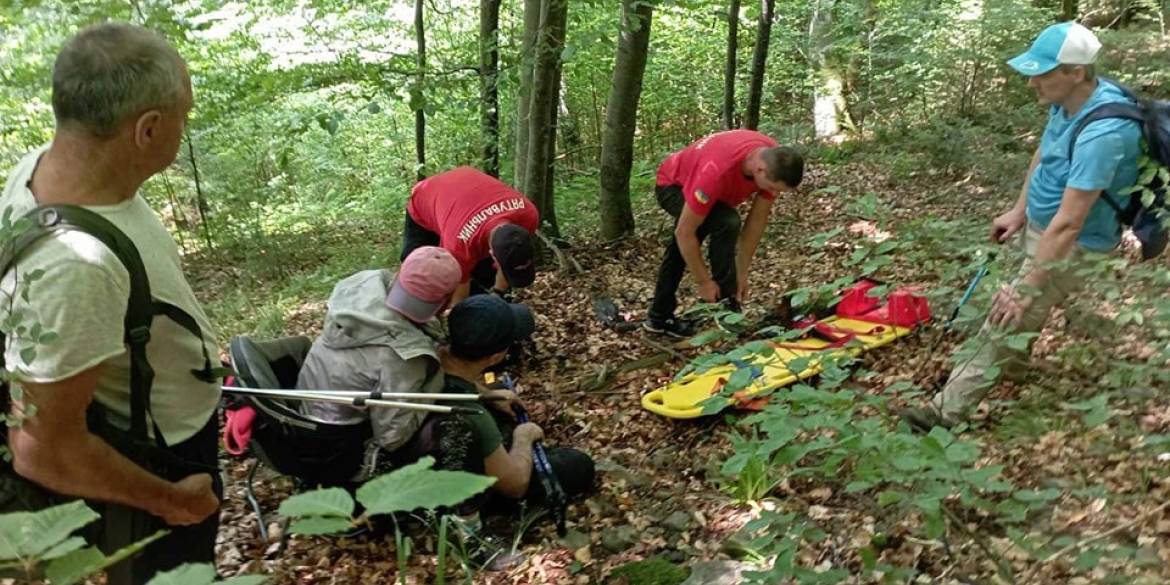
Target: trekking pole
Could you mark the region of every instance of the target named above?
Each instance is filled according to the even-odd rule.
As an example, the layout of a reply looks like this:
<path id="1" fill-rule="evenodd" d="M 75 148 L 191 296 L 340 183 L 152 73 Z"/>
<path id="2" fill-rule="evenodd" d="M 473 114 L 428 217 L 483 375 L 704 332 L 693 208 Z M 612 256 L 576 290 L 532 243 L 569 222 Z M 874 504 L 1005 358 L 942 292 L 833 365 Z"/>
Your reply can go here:
<path id="1" fill-rule="evenodd" d="M 970 283 L 949 317 L 943 326 L 943 333 L 937 336 L 931 346 L 927 353 L 928 358 L 933 356 L 946 333 L 950 330 L 961 309 L 969 300 L 978 284 L 986 274 L 988 269 L 988 265 L 996 260 L 998 251 L 992 249 L 988 254 L 987 259 L 979 268 L 975 276 Z M 936 390 L 940 385 L 937 381 L 934 385 Z"/>
<path id="2" fill-rule="evenodd" d="M 228 393 L 303 401 L 341 404 L 359 407 L 364 406 L 391 408 L 447 414 L 479 414 L 481 410 L 460 406 L 450 406 L 372 399 L 363 396 L 359 397 L 347 397 L 343 395 L 334 395 L 330 393 L 305 393 L 289 390 L 253 389 L 247 388 L 223 387 L 224 391 Z M 435 399 L 438 395 L 428 395 L 428 399 Z"/>
<path id="3" fill-rule="evenodd" d="M 407 400 L 487 402 L 504 401 L 506 397 L 476 394 L 451 394 L 427 393 L 364 391 L 349 391 L 318 389 L 254 389 L 266 392 L 294 392 L 298 394 L 311 395 L 338 396 L 349 398 L 364 398 L 372 400 Z M 244 387 L 222 386 L 222 390 L 229 393 L 233 392 L 255 390 Z"/>
<path id="4" fill-rule="evenodd" d="M 558 536 L 563 537 L 567 534 L 566 521 L 568 503 L 566 495 L 548 459 L 547 454 L 539 441 L 533 444 L 535 468 L 539 476 L 547 498 L 552 513 Z M 530 422 L 530 418 L 524 408 L 517 404 L 513 404 L 512 408 L 521 424 Z M 502 380 L 505 387 L 515 393 L 515 386 L 509 374 L 503 373 Z"/>
<path id="5" fill-rule="evenodd" d="M 982 264 L 952 313 L 944 325 L 944 331 L 949 331 L 959 313 L 961 308 L 967 303 L 977 285 L 987 272 L 987 265 L 995 260 L 997 256 L 997 251 L 993 250 L 988 253 L 988 260 Z"/>

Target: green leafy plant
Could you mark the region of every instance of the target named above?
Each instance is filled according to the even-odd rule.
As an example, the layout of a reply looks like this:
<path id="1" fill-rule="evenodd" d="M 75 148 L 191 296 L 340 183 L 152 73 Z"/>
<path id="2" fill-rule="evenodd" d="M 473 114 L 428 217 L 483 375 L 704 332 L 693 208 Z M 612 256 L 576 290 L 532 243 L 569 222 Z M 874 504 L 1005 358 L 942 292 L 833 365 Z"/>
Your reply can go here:
<path id="1" fill-rule="evenodd" d="M 334 534 L 344 532 L 359 524 L 366 523 L 373 517 L 420 510 L 434 510 L 454 506 L 487 489 L 496 482 L 495 478 L 455 471 L 433 469 L 434 458 L 425 457 L 417 462 L 371 480 L 356 490 L 356 500 L 343 488 L 333 488 L 318 490 L 292 496 L 281 504 L 279 511 L 283 515 L 297 518 L 288 529 L 292 532 L 302 534 Z M 405 568 L 411 552 L 412 543 L 394 520 L 396 545 L 402 584 L 406 578 Z M 449 551 L 447 544 L 448 519 L 444 516 L 439 523 L 439 551 L 440 583 L 444 582 L 447 556 Z M 359 501 L 365 510 L 358 516 L 354 517 L 356 506 Z"/>
<path id="2" fill-rule="evenodd" d="M 167 533 L 162 531 L 107 556 L 95 547 L 87 545 L 84 539 L 72 534 L 99 519 L 99 515 L 81 501 L 74 501 L 33 512 L 19 512 L 0 515 L 0 574 L 15 571 L 29 580 L 42 577 L 55 584 L 67 585 L 80 582 L 87 577 L 103 570 L 138 552 Z M 216 582 L 214 567 L 206 564 L 187 564 L 168 572 L 157 574 L 148 585 L 206 585 Z M 264 576 L 241 576 L 221 582 L 236 585 L 256 585 L 266 580 Z"/>

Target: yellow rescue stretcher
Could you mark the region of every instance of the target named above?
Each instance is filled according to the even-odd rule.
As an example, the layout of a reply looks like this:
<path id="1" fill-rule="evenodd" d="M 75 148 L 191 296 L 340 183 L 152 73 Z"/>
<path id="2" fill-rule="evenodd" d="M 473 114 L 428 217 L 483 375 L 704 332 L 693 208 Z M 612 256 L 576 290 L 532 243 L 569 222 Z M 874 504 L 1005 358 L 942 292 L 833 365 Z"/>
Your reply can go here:
<path id="1" fill-rule="evenodd" d="M 846 291 L 837 309 L 837 315 L 820 320 L 807 320 L 795 325 L 807 332 L 803 338 L 788 342 L 771 343 L 774 355 L 757 355 L 734 364 L 723 365 L 673 381 L 644 395 L 641 404 L 647 410 L 666 417 L 682 419 L 696 418 L 703 414 L 703 402 L 720 392 L 736 369 L 752 367 L 753 380 L 747 388 L 727 398 L 728 405 L 747 404 L 755 396 L 819 374 L 826 361 L 856 356 L 905 336 L 931 317 L 925 298 L 912 289 L 900 289 L 890 294 L 888 303 L 880 306 L 878 298 L 868 296 L 868 291 L 880 283 L 863 280 Z"/>

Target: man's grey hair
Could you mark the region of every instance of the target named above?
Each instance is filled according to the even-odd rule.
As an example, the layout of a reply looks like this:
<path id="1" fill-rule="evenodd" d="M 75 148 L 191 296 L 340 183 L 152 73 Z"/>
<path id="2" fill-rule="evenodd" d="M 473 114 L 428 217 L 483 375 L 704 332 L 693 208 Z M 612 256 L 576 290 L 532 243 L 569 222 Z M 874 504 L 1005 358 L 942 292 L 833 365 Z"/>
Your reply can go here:
<path id="1" fill-rule="evenodd" d="M 1084 69 L 1084 79 L 1086 82 L 1090 82 L 1094 80 L 1096 76 L 1095 71 L 1095 64 L 1089 64 L 1079 65 L 1071 64 L 1061 64 L 1059 66 L 1064 73 L 1071 74 L 1078 66 Z"/>
<path id="2" fill-rule="evenodd" d="M 55 61 L 52 79 L 52 105 L 58 126 L 81 128 L 102 140 L 115 136 L 119 126 L 131 116 L 153 109 L 164 110 L 176 106 L 183 90 L 184 78 L 184 61 L 175 49 L 160 36 L 144 28 L 124 23 L 103 23 L 86 28 L 68 40 Z"/>

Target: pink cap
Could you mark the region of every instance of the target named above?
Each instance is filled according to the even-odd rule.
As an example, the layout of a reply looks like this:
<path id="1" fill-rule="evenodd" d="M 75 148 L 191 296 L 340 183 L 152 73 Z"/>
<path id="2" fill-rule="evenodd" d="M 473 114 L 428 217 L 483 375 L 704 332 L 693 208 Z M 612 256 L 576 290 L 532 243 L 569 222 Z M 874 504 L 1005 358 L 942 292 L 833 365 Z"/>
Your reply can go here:
<path id="1" fill-rule="evenodd" d="M 445 305 L 462 280 L 462 270 L 456 259 L 448 252 L 442 248 L 431 246 L 424 246 L 413 251 L 403 262 L 386 299 L 387 306 L 417 323 L 423 323 L 434 317 Z"/>

